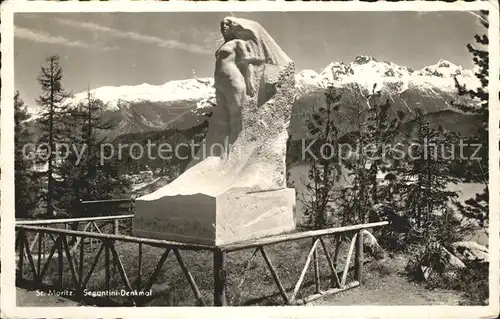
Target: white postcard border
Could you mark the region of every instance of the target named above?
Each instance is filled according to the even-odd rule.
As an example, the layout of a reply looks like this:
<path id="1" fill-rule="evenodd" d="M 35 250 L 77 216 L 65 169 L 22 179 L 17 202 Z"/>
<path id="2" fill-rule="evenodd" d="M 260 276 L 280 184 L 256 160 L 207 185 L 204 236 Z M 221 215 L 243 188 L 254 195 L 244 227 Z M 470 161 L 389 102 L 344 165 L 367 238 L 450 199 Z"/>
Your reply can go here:
<path id="1" fill-rule="evenodd" d="M 272 1 L 222 2 L 185 2 L 181 1 L 161 2 L 142 1 L 138 2 L 113 1 L 105 2 L 95 2 L 11 1 L 1 3 L 2 62 L 1 75 L 2 82 L 1 95 L 1 211 L 2 222 L 1 229 L 1 317 L 10 318 L 22 317 L 109 318 L 132 318 L 141 317 L 160 318 L 207 317 L 252 318 L 258 317 L 277 318 L 387 318 L 391 317 L 400 318 L 466 318 L 495 317 L 499 312 L 499 262 L 500 179 L 498 142 L 500 138 L 499 122 L 500 118 L 498 95 L 500 91 L 499 72 L 499 13 L 498 2 L 494 0 L 469 2 L 458 1 L 451 3 L 437 1 L 385 2 L 370 3 L 353 1 L 347 2 L 292 2 Z M 14 94 L 13 19 L 13 12 L 134 12 L 229 11 L 233 12 L 246 11 L 476 11 L 480 9 L 490 9 L 489 45 L 490 61 L 490 116 L 489 120 L 490 130 L 490 227 L 489 231 L 490 263 L 490 306 L 477 306 L 321 306 L 307 307 L 287 306 L 265 307 L 211 307 L 207 308 L 193 307 L 16 307 L 15 302 L 16 291 L 15 284 L 14 217 L 14 125 L 13 98 Z"/>

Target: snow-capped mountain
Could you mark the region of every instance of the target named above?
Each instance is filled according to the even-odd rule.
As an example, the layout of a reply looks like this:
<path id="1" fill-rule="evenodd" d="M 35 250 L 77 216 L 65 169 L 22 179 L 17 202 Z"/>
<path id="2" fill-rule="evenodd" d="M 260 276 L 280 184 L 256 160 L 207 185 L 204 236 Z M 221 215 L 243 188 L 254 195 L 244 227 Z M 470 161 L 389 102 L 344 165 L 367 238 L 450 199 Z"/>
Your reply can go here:
<path id="1" fill-rule="evenodd" d="M 376 84 L 376 90 L 396 90 L 400 93 L 413 86 L 426 90 L 432 90 L 437 89 L 448 92 L 454 92 L 455 88 L 454 77 L 456 76 L 459 81 L 470 86 L 475 86 L 479 83 L 471 70 L 466 70 L 446 60 L 440 60 L 435 65 L 431 65 L 417 71 L 389 62 L 380 62 L 370 56 L 357 56 L 353 62 L 346 64 L 339 62 L 332 62 L 318 73 L 314 70 L 306 69 L 296 74 L 296 86 L 304 91 L 317 88 L 324 88 L 329 85 L 341 87 L 351 83 L 356 83 L 370 92 Z M 107 104 L 108 110 L 115 110 L 137 103 L 147 102 L 156 103 L 160 102 L 166 106 L 171 102 L 176 104 L 180 101 L 193 102 L 197 103 L 197 107 L 204 107 L 210 104 L 215 93 L 213 78 L 195 78 L 168 82 L 162 85 L 151 85 L 146 83 L 134 86 L 105 86 L 91 90 L 91 94 L 96 98 L 103 100 Z M 75 104 L 87 100 L 87 92 L 77 93 L 69 102 Z"/>
<path id="2" fill-rule="evenodd" d="M 384 90 L 389 91 L 396 91 L 400 93 L 406 90 L 411 86 L 418 87 L 423 90 L 432 90 L 437 89 L 448 92 L 455 92 L 455 88 L 454 77 L 467 86 L 476 87 L 479 83 L 475 77 L 472 70 L 466 70 L 461 67 L 445 60 L 441 60 L 434 65 L 429 66 L 417 71 L 389 62 L 380 62 L 371 57 L 365 56 L 357 56 L 353 62 L 346 64 L 339 62 L 332 62 L 318 74 L 312 70 L 304 70 L 297 75 L 297 81 L 299 88 L 324 87 L 331 85 L 338 87 L 342 87 L 354 83 L 371 92 L 375 86 L 376 91 Z"/>
<path id="3" fill-rule="evenodd" d="M 319 87 L 321 82 L 321 78 L 319 74 L 313 70 L 307 69 L 305 69 L 296 74 L 296 86 L 300 89 L 304 91 L 308 89 L 313 89 Z"/>
<path id="4" fill-rule="evenodd" d="M 107 104 L 108 110 L 117 110 L 122 107 L 126 107 L 133 103 L 150 102 L 162 102 L 168 104 L 168 102 L 189 101 L 197 102 L 204 98 L 213 94 L 213 78 L 196 78 L 192 79 L 170 81 L 162 85 L 155 86 L 145 83 L 135 86 L 118 86 L 120 87 L 107 86 L 101 87 L 91 90 L 92 96 L 101 100 Z M 68 102 L 75 105 L 81 102 L 85 102 L 88 96 L 87 92 L 82 92 L 75 95 Z"/>
<path id="5" fill-rule="evenodd" d="M 479 83 L 471 70 L 467 70 L 446 60 L 440 60 L 436 64 L 425 67 L 420 70 L 414 70 L 389 62 L 381 62 L 369 56 L 358 56 L 351 63 L 333 62 L 318 72 L 307 69 L 296 73 L 296 84 L 298 96 L 292 116 L 292 131 L 302 136 L 305 130 L 303 123 L 304 115 L 324 98 L 324 89 L 330 85 L 340 88 L 347 101 L 353 100 L 352 83 L 366 96 L 374 90 L 391 100 L 395 109 L 409 114 L 413 113 L 412 107 L 422 107 L 427 113 L 453 109 L 449 102 L 456 98 L 455 79 L 471 88 L 477 87 Z M 168 82 L 158 86 L 146 84 L 134 86 L 102 87 L 91 90 L 92 97 L 100 99 L 107 104 L 105 116 L 117 121 L 117 127 L 111 136 L 117 136 L 122 134 L 167 129 L 187 129 L 206 120 L 211 108 L 215 106 L 215 93 L 213 78 L 195 78 Z M 67 102 L 74 105 L 87 99 L 87 92 L 81 92 Z"/>
<path id="6" fill-rule="evenodd" d="M 442 118 L 447 116 L 452 120 L 445 123 L 449 129 L 460 130 L 461 126 L 456 123 L 461 122 L 464 133 L 469 133 L 471 126 L 465 125 L 468 119 L 461 114 L 453 114 L 457 111 L 452 105 L 452 101 L 458 100 L 455 79 L 469 88 L 477 88 L 480 84 L 472 70 L 467 70 L 446 60 L 439 60 L 436 64 L 425 67 L 420 70 L 415 70 L 389 62 L 381 62 L 369 56 L 357 56 L 355 60 L 347 64 L 340 62 L 333 62 L 319 72 L 312 70 L 303 70 L 296 75 L 297 90 L 301 93 L 294 106 L 291 123 L 291 130 L 293 138 L 300 138 L 306 135 L 307 128 L 303 123 L 311 107 L 324 103 L 324 89 L 330 86 L 336 87 L 340 90 L 345 107 L 342 111 L 342 120 L 338 125 L 342 131 L 351 131 L 355 125 L 354 121 L 356 115 L 353 109 L 349 110 L 349 105 L 354 105 L 361 94 L 365 97 L 380 92 L 384 100 L 388 98 L 395 113 L 404 115 L 406 121 L 411 120 L 415 112 L 415 108 L 421 108 L 425 113 L 437 115 L 428 115 L 429 119 L 443 123 Z M 368 98 L 361 102 L 369 107 Z"/>

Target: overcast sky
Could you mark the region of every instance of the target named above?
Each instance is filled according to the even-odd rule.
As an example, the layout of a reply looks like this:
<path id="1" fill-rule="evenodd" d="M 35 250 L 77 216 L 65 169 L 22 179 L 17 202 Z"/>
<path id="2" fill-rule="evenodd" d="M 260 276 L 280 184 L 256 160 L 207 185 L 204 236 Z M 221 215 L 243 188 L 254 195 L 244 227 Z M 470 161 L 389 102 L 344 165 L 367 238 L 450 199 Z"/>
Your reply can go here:
<path id="1" fill-rule="evenodd" d="M 40 89 L 36 77 L 45 58 L 52 54 L 59 54 L 64 71 L 63 85 L 74 93 L 85 91 L 88 85 L 92 88 L 103 86 L 136 85 L 144 83 L 159 85 L 171 80 L 191 78 L 194 71 L 198 77 L 212 77 L 214 65 L 214 53 L 222 41 L 219 31 L 219 20 L 231 14 L 227 12 L 202 12 L 198 13 L 21 13 L 15 14 L 15 87 L 31 108 Z M 466 12 L 421 13 L 417 12 L 301 12 L 285 13 L 258 12 L 254 13 L 235 13 L 235 16 L 257 20 L 295 62 L 298 70 L 309 69 L 319 71 L 333 61 L 351 62 L 357 55 L 369 55 L 381 61 L 388 61 L 415 69 L 434 64 L 440 59 L 445 59 L 468 68 L 472 67 L 471 57 L 465 47 L 467 43 L 473 42 L 473 35 L 484 31 L 473 14 Z"/>

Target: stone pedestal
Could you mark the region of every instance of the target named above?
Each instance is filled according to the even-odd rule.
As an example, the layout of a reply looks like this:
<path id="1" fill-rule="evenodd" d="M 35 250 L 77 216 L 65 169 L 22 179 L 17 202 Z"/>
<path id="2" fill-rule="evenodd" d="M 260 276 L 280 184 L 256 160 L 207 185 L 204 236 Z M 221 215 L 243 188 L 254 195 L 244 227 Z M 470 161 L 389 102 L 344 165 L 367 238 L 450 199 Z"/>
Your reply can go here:
<path id="1" fill-rule="evenodd" d="M 290 232 L 295 229 L 295 190 L 289 188 L 278 190 L 252 192 L 244 188 L 233 188 L 217 196 L 202 194 L 176 195 L 147 200 L 141 199 L 136 200 L 136 213 L 134 217 L 133 234 L 135 236 L 208 245 L 221 245 Z"/>

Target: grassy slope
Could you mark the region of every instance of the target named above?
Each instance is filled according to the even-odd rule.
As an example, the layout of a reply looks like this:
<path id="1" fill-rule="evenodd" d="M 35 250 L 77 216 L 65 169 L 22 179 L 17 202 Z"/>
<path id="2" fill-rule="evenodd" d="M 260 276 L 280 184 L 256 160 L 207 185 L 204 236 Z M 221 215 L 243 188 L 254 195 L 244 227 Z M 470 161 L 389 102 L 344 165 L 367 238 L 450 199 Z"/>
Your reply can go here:
<path id="1" fill-rule="evenodd" d="M 312 305 L 406 305 L 414 306 L 421 305 L 449 305 L 447 306 L 459 305 L 464 301 L 456 291 L 438 289 L 428 290 L 424 286 L 409 282 L 401 272 L 405 267 L 407 260 L 404 256 L 397 256 L 395 257 L 377 261 L 367 265 L 363 281 L 363 286 L 358 289 L 354 289 L 335 295 L 326 297 L 313 302 Z"/>

